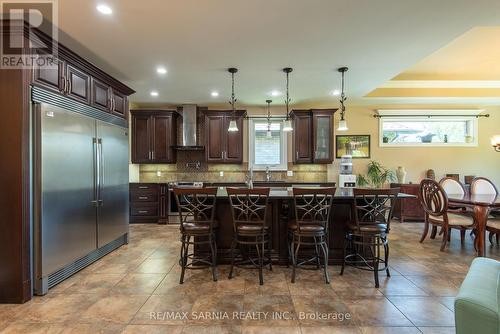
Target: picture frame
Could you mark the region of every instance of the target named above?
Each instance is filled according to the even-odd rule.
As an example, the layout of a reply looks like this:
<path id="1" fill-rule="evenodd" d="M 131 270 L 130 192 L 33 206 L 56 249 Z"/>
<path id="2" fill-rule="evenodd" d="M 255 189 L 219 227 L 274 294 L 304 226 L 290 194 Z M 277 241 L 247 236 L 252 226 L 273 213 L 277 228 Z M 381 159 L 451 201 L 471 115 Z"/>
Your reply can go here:
<path id="1" fill-rule="evenodd" d="M 336 159 L 340 158 L 344 155 L 352 155 L 352 159 L 369 159 L 371 156 L 371 135 L 336 135 L 336 143 L 335 147 L 336 151 Z"/>

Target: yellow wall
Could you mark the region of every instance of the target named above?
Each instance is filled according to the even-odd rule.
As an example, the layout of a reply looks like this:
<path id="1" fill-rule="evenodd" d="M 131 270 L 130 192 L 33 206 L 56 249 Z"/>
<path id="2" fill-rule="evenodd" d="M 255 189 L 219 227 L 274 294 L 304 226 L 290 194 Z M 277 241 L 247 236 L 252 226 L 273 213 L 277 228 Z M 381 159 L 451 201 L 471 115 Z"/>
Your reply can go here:
<path id="1" fill-rule="evenodd" d="M 449 173 L 459 174 L 462 182 L 464 175 L 472 175 L 488 177 L 500 188 L 500 153 L 494 151 L 490 144 L 490 138 L 495 134 L 500 134 L 500 107 L 492 108 L 484 108 L 486 112 L 490 114 L 490 118 L 479 118 L 479 138 L 477 147 L 399 147 L 395 148 L 379 147 L 378 140 L 378 120 L 372 117 L 374 108 L 364 107 L 354 107 L 348 109 L 346 116 L 348 122 L 349 130 L 342 134 L 371 134 L 371 159 L 379 161 L 387 167 L 394 170 L 399 166 L 404 166 L 407 171 L 407 181 L 418 182 L 424 177 L 427 169 L 434 169 L 437 180 Z M 355 173 L 365 173 L 369 159 L 356 159 L 354 163 Z M 337 178 L 338 164 L 335 163 L 329 167 L 329 179 Z"/>
<path id="2" fill-rule="evenodd" d="M 500 187 L 500 153 L 494 151 L 490 144 L 490 138 L 496 134 L 500 134 L 500 107 L 487 107 L 483 109 L 490 114 L 490 118 L 479 118 L 479 143 L 477 147 L 400 147 L 396 148 L 378 147 L 378 129 L 379 123 L 378 119 L 372 117 L 376 107 L 372 106 L 347 107 L 346 117 L 348 122 L 349 130 L 341 134 L 361 135 L 366 134 L 371 135 L 371 159 L 381 162 L 385 166 L 394 170 L 399 166 L 404 166 L 407 172 L 407 181 L 418 182 L 425 176 L 425 172 L 429 169 L 434 169 L 438 179 L 449 173 L 459 174 L 463 182 L 463 175 L 472 175 L 488 177 Z M 337 160 L 332 164 L 327 166 L 328 170 L 327 181 L 337 181 L 339 168 Z M 370 159 L 354 159 L 354 173 L 365 173 L 367 164 Z M 250 107 L 238 106 L 238 109 L 246 109 L 249 115 L 265 115 L 267 111 L 265 106 L 259 107 Z M 248 132 L 247 121 L 244 125 L 244 162 L 248 162 Z M 336 105 L 312 105 L 304 104 L 292 106 L 296 108 L 336 108 Z M 284 107 L 272 107 L 271 112 L 273 116 L 285 114 Z M 288 160 L 292 161 L 292 136 L 288 134 Z M 409 109 L 439 108 L 439 106 L 405 106 Z M 213 109 L 227 109 L 227 106 L 209 106 Z M 385 106 L 384 109 L 398 109 L 403 106 Z M 137 166 L 133 165 L 134 175 L 137 175 Z M 301 165 L 301 171 L 307 170 L 307 165 Z M 337 124 L 339 116 L 337 112 L 335 119 Z M 246 163 L 240 167 L 246 169 Z M 161 106 L 165 109 L 169 106 Z M 452 108 L 447 106 L 446 109 Z"/>

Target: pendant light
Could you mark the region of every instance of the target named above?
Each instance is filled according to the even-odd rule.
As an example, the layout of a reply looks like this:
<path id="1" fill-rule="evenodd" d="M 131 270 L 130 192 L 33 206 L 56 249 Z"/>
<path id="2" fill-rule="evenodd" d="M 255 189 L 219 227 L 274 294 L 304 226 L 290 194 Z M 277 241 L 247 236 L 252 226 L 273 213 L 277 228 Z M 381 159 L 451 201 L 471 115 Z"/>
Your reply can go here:
<path id="1" fill-rule="evenodd" d="M 292 68 L 288 67 L 283 69 L 283 72 L 287 73 L 286 74 L 286 97 L 285 101 L 286 107 L 286 118 L 283 123 L 283 131 L 286 132 L 292 131 L 293 129 L 291 121 L 289 118 L 289 104 L 290 100 L 289 95 L 289 75 L 293 70 Z"/>
<path id="2" fill-rule="evenodd" d="M 228 71 L 231 75 L 232 81 L 232 90 L 231 99 L 230 103 L 232 107 L 232 117 L 229 124 L 228 131 L 229 132 L 237 132 L 239 131 L 235 118 L 235 102 L 237 101 L 235 97 L 234 88 L 234 74 L 237 73 L 238 69 L 236 68 L 229 68 Z"/>
<path id="3" fill-rule="evenodd" d="M 270 103 L 273 101 L 271 100 L 266 100 L 267 106 L 267 120 L 268 124 L 266 137 L 268 138 L 272 138 L 271 125 L 271 118 L 270 107 Z"/>
<path id="4" fill-rule="evenodd" d="M 345 119 L 345 106 L 344 104 L 347 99 L 345 95 L 344 88 L 344 75 L 345 73 L 348 69 L 348 67 L 342 67 L 337 70 L 342 74 L 341 85 L 341 93 L 340 97 L 341 109 L 339 125 L 337 129 L 339 131 L 346 131 L 348 130 L 347 123 Z"/>

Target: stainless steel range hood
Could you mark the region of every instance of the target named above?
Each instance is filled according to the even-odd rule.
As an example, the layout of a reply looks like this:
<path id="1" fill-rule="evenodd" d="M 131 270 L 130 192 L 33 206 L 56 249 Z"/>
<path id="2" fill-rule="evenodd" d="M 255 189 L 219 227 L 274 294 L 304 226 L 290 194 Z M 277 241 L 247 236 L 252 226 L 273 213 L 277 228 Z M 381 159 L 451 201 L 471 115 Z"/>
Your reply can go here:
<path id="1" fill-rule="evenodd" d="M 183 105 L 182 108 L 182 142 L 173 148 L 179 150 L 204 150 L 204 146 L 200 145 L 198 136 L 197 125 L 197 105 Z"/>

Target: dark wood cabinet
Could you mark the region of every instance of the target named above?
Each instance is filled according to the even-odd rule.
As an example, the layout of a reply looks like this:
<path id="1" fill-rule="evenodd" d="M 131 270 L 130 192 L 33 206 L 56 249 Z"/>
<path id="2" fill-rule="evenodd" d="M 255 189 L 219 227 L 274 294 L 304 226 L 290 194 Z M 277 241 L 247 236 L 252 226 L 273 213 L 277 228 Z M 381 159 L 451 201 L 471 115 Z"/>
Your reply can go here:
<path id="1" fill-rule="evenodd" d="M 321 163 L 325 164 L 332 163 L 334 155 L 333 147 L 334 139 L 333 135 L 334 117 L 333 119 L 334 111 L 330 110 L 318 110 L 312 109 L 312 138 L 313 142 L 312 149 L 312 155 L 313 163 Z"/>
<path id="2" fill-rule="evenodd" d="M 81 71 L 74 66 L 66 64 L 66 81 L 67 79 L 66 88 L 66 95 L 79 101 L 88 104 L 90 101 L 90 76 Z"/>
<path id="3" fill-rule="evenodd" d="M 234 116 L 232 112 L 224 111 L 205 111 L 205 143 L 206 161 L 210 163 L 228 163 L 241 164 L 243 161 L 243 123 L 244 111 L 237 111 Z M 234 119 L 236 121 L 239 131 L 235 132 L 228 132 L 229 122 Z"/>
<path id="4" fill-rule="evenodd" d="M 224 115 L 217 114 L 213 115 L 205 115 L 205 139 L 206 161 L 209 162 L 222 162 L 224 158 L 223 154 L 224 150 L 224 142 L 225 138 L 224 133 Z"/>
<path id="5" fill-rule="evenodd" d="M 312 163 L 312 119 L 310 115 L 309 111 L 296 111 L 293 115 L 293 141 L 294 163 Z"/>
<path id="6" fill-rule="evenodd" d="M 110 95 L 111 89 L 109 85 L 103 83 L 98 80 L 93 78 L 91 82 L 91 105 L 102 110 L 106 111 L 110 110 L 111 106 L 111 102 Z"/>
<path id="7" fill-rule="evenodd" d="M 148 163 L 152 160 L 151 153 L 151 137 L 150 120 L 151 116 L 148 114 L 136 114 L 132 113 L 132 132 L 131 130 L 132 138 L 132 147 L 131 156 L 132 163 Z"/>
<path id="8" fill-rule="evenodd" d="M 99 109 L 113 114 L 122 118 L 127 118 L 128 108 L 128 96 L 117 89 L 95 78 L 76 67 L 64 61 L 60 60 L 57 67 L 51 68 L 40 68 L 35 66 L 33 70 L 32 84 L 51 90 Z"/>
<path id="9" fill-rule="evenodd" d="M 64 62 L 59 60 L 58 65 L 52 68 L 41 68 L 36 65 L 36 61 L 33 71 L 33 84 L 37 85 L 50 90 L 55 91 L 59 93 L 64 93 L 64 87 L 65 83 L 64 78 L 64 72 L 65 70 L 64 66 Z"/>
<path id="10" fill-rule="evenodd" d="M 164 111 L 158 110 L 154 111 L 148 110 L 134 110 L 132 113 L 132 163 L 175 163 L 176 159 L 175 151 L 172 146 L 176 145 L 176 128 L 177 130 L 176 119 L 177 113 L 174 111 Z"/>
<path id="11" fill-rule="evenodd" d="M 166 224 L 168 221 L 168 184 L 137 183 L 130 183 L 130 212 L 129 219 L 130 223 L 153 223 Z"/>
<path id="12" fill-rule="evenodd" d="M 399 219 L 401 223 L 409 220 L 412 221 L 420 222 L 425 220 L 425 213 L 418 197 L 419 193 L 420 185 L 418 184 L 405 184 L 391 183 L 390 188 L 400 188 L 400 192 L 417 196 L 414 198 L 406 198 L 396 201 L 393 214 L 393 218 Z"/>
<path id="13" fill-rule="evenodd" d="M 127 97 L 123 94 L 122 94 L 118 91 L 112 89 L 111 98 L 111 112 L 115 115 L 121 117 L 126 118 L 127 112 Z"/>
<path id="14" fill-rule="evenodd" d="M 293 110 L 292 115 L 294 127 L 293 134 L 293 145 L 294 163 L 298 164 L 305 163 L 312 163 L 325 164 L 333 162 L 333 140 L 334 136 L 333 123 L 333 118 L 334 114 L 337 109 L 312 109 L 308 110 Z"/>
<path id="15" fill-rule="evenodd" d="M 91 85 L 91 98 L 90 103 L 92 106 L 111 113 L 118 117 L 127 118 L 128 102 L 127 96 L 112 88 L 111 86 L 92 78 Z"/>
<path id="16" fill-rule="evenodd" d="M 152 144 L 153 160 L 157 163 L 170 163 L 175 162 L 175 150 L 171 147 L 176 144 L 176 125 L 174 115 L 176 114 L 171 112 L 164 115 L 156 115 L 152 116 Z"/>

